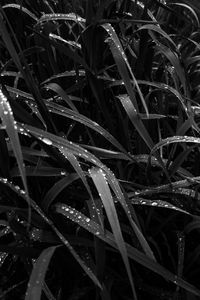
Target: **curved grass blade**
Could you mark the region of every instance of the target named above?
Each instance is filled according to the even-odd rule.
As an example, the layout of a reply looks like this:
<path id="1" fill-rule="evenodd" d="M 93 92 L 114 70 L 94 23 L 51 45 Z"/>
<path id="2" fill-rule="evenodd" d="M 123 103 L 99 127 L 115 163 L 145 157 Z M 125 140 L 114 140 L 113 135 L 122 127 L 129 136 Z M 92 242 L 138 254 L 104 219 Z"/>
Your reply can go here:
<path id="1" fill-rule="evenodd" d="M 143 139 L 150 150 L 153 148 L 154 144 L 152 140 L 140 118 L 132 102 L 127 94 L 118 96 L 117 97 L 120 101 L 126 112 L 129 117 L 129 118 L 133 125 L 136 129 L 140 135 Z"/>
<path id="2" fill-rule="evenodd" d="M 60 180 L 56 182 L 46 194 L 44 198 L 41 203 L 41 207 L 47 212 L 49 208 L 49 207 L 62 190 L 63 190 L 69 185 L 76 180 L 79 179 L 79 175 L 75 173 L 73 173 L 66 176 Z"/>
<path id="3" fill-rule="evenodd" d="M 48 112 L 41 98 L 41 96 L 39 88 L 34 79 L 24 56 L 22 50 L 15 34 L 13 31 L 12 27 L 7 18 L 4 12 L 0 7 L 1 12 L 0 17 L 0 34 L 11 57 L 16 66 L 21 73 L 29 89 L 34 97 L 35 100 L 37 104 L 41 114 L 45 121 L 47 127 L 50 131 L 55 132 L 56 132 L 55 124 L 51 121 L 51 116 Z M 8 27 L 11 32 L 11 34 L 9 34 L 9 32 L 7 28 Z M 4 17 L 7 23 L 7 24 L 4 21 Z"/>
<path id="4" fill-rule="evenodd" d="M 167 40 L 169 41 L 172 46 L 173 44 L 174 49 L 176 49 L 177 48 L 175 43 L 174 42 L 167 33 L 163 30 L 161 28 L 159 25 L 149 24 L 148 24 L 141 26 L 137 31 L 145 30 L 145 29 L 147 30 L 154 31 L 158 33 L 162 36 Z"/>
<path id="5" fill-rule="evenodd" d="M 189 97 L 190 96 L 188 93 L 188 88 L 186 79 L 186 75 L 182 66 L 179 58 L 177 54 L 169 48 L 164 45 L 160 43 L 157 43 L 157 47 L 156 45 L 157 50 L 165 56 L 170 62 L 174 67 L 177 74 L 181 83 L 182 83 L 183 88 L 185 96 Z"/>
<path id="6" fill-rule="evenodd" d="M 127 156 L 131 159 L 126 151 L 114 137 L 106 130 L 97 123 L 88 118 L 81 114 L 76 110 L 76 111 L 68 109 L 65 107 L 58 104 L 46 101 L 46 104 L 50 111 L 53 113 L 64 116 L 80 123 L 92 129 L 100 134 L 104 137 L 117 148 L 122 152 L 127 154 Z"/>
<path id="7" fill-rule="evenodd" d="M 65 204 L 59 203 L 55 205 L 55 211 L 61 214 L 84 228 L 116 249 L 118 249 L 115 239 L 112 233 L 107 230 L 104 231 L 101 226 L 86 216 L 75 209 Z M 152 260 L 147 256 L 135 248 L 126 243 L 127 254 L 130 258 L 147 268 L 158 274 L 167 280 L 168 280 L 194 294 L 200 297 L 200 291 L 195 287 L 172 273 L 162 266 L 156 262 Z"/>
<path id="8" fill-rule="evenodd" d="M 29 280 L 28 287 L 26 294 L 25 300 L 40 300 L 41 298 L 42 290 L 45 283 L 45 275 L 47 271 L 48 267 L 48 266 L 53 255 L 58 246 L 53 246 L 44 250 L 36 261 L 34 265 L 34 267 Z"/>
<path id="9" fill-rule="evenodd" d="M 84 77 L 85 75 L 85 71 L 83 70 L 78 70 L 77 72 L 74 70 L 70 70 L 72 71 L 65 71 L 65 72 L 54 75 L 48 78 L 43 82 L 41 83 L 42 85 L 47 83 L 51 81 L 51 80 L 58 79 L 65 77 L 73 77 L 77 76 L 77 73 L 79 77 Z"/>
<path id="10" fill-rule="evenodd" d="M 159 89 L 167 92 L 168 91 L 172 93 L 180 102 L 186 114 L 188 115 L 188 111 L 187 107 L 185 103 L 185 100 L 181 94 L 174 88 L 167 84 L 160 82 L 152 82 L 144 80 L 138 80 L 138 84 L 141 85 L 147 85 L 155 87 Z M 110 82 L 110 86 L 120 85 L 122 84 L 122 80 L 117 80 L 113 79 L 112 81 L 110 78 L 111 84 Z"/>
<path id="11" fill-rule="evenodd" d="M 8 135 L 10 139 L 10 141 L 18 166 L 21 177 L 26 193 L 28 194 L 28 189 L 26 179 L 26 175 L 23 160 L 22 152 L 17 130 L 16 121 L 14 120 L 13 113 L 7 98 L 4 95 L 1 89 L 0 90 L 0 117 Z"/>
<path id="12" fill-rule="evenodd" d="M 58 51 L 64 55 L 69 59 L 72 59 L 76 64 L 80 64 L 81 65 L 87 70 L 89 70 L 89 68 L 85 61 L 78 53 L 77 49 L 75 50 L 73 50 L 69 47 L 61 42 L 57 42 L 57 41 L 51 38 L 50 37 L 43 34 L 42 34 L 36 30 L 31 28 L 34 33 L 39 36 L 43 39 L 50 45 L 54 46 Z"/>
<path id="13" fill-rule="evenodd" d="M 24 7 L 18 4 L 17 4 L 11 3 L 13 4 L 7 4 L 1 7 L 4 9 L 9 8 L 14 8 L 19 10 L 20 11 L 21 11 L 30 17 L 35 21 L 38 22 L 38 19 L 35 14 L 34 15 L 31 11 Z"/>
<path id="14" fill-rule="evenodd" d="M 135 205 L 142 205 L 156 207 L 161 208 L 165 208 L 174 210 L 185 214 L 190 215 L 190 213 L 173 205 L 166 201 L 155 199 L 157 200 L 152 200 L 141 198 L 132 198 L 131 201 L 132 204 Z"/>
<path id="15" fill-rule="evenodd" d="M 199 216 L 197 216 L 195 217 L 197 218 L 192 221 L 187 225 L 186 224 L 185 231 L 188 235 L 192 230 L 194 230 L 199 229 L 200 227 L 200 220 Z"/>
<path id="16" fill-rule="evenodd" d="M 151 249 L 141 231 L 138 227 L 138 226 L 133 219 L 133 218 L 135 215 L 135 213 L 130 202 L 128 197 L 125 198 L 122 192 L 119 184 L 118 181 L 114 175 L 111 170 L 105 170 L 105 174 L 104 175 L 106 180 L 107 180 L 115 194 L 117 198 L 125 212 L 130 223 L 133 229 L 133 230 L 137 237 L 144 251 L 148 257 L 155 261 L 156 261 L 155 257 Z"/>
<path id="17" fill-rule="evenodd" d="M 107 179 L 116 195 L 117 198 L 120 202 L 137 236 L 145 252 L 153 259 L 155 259 L 153 254 L 145 239 L 133 220 L 130 210 L 131 210 L 131 206 L 127 209 L 127 204 L 122 193 L 119 185 L 113 173 L 93 155 L 86 150 L 79 146 L 67 140 L 62 138 L 35 128 L 30 126 L 25 125 L 23 129 L 25 128 L 34 135 L 48 145 L 56 147 L 61 151 L 65 151 L 74 155 L 82 158 L 90 162 L 98 167 L 104 171 Z"/>
<path id="18" fill-rule="evenodd" d="M 161 147 L 164 146 L 174 143 L 191 143 L 200 144 L 200 138 L 191 136 L 172 136 L 174 137 L 169 137 L 165 139 L 162 140 L 153 147 L 150 154 L 151 155 Z"/>
<path id="19" fill-rule="evenodd" d="M 48 91 L 49 89 L 53 91 L 63 99 L 69 106 L 72 110 L 78 112 L 78 111 L 73 103 L 64 90 L 56 83 L 49 83 L 44 86 Z"/>
<path id="20" fill-rule="evenodd" d="M 172 2 L 174 3 L 169 3 L 169 5 L 173 5 L 182 7 L 183 9 L 185 8 L 193 15 L 195 20 L 198 27 L 200 26 L 199 19 L 198 15 L 195 10 L 196 8 L 196 6 L 194 10 L 191 5 L 187 5 L 184 3 L 176 3 Z"/>
<path id="21" fill-rule="evenodd" d="M 153 86 L 162 90 L 168 91 L 175 95 L 175 96 L 180 102 L 183 108 L 187 115 L 187 106 L 185 105 L 185 101 L 181 94 L 174 88 L 164 83 L 157 82 L 153 82 L 142 80 L 138 80 L 138 84 L 146 84 L 150 86 Z"/>
<path id="22" fill-rule="evenodd" d="M 183 180 L 172 182 L 169 184 L 167 184 L 159 186 L 153 188 L 149 188 L 145 189 L 146 190 L 132 192 L 128 193 L 128 196 L 131 197 L 137 197 L 147 195 L 151 195 L 156 193 L 171 192 L 183 193 L 183 195 L 188 196 L 190 196 L 189 189 L 184 189 L 182 188 L 188 187 L 192 185 L 198 184 L 200 181 L 200 176 L 196 176 L 198 177 L 186 177 L 188 178 Z M 191 189 L 191 196 L 193 195 L 193 191 Z"/>
<path id="23" fill-rule="evenodd" d="M 95 201 L 94 201 L 92 193 L 89 185 L 86 178 L 85 173 L 82 169 L 79 162 L 74 154 L 69 152 L 68 150 L 64 149 L 61 148 L 60 151 L 64 156 L 71 164 L 78 175 L 79 177 L 82 181 L 89 195 L 91 200 L 92 200 L 94 206 L 96 207 Z M 102 226 L 103 226 L 102 222 L 100 217 L 98 216 L 99 217 L 99 221 Z"/>
<path id="24" fill-rule="evenodd" d="M 81 17 L 76 14 L 72 13 L 66 14 L 60 13 L 57 13 L 53 14 L 46 14 L 42 15 L 42 17 L 38 20 L 38 24 L 42 23 L 43 22 L 56 21 L 60 20 L 67 21 L 71 21 L 82 24 L 82 23 L 84 24 L 85 23 L 85 19 Z"/>
<path id="25" fill-rule="evenodd" d="M 98 279 L 92 271 L 84 262 L 68 241 L 49 218 L 45 215 L 41 208 L 38 206 L 34 200 L 30 198 L 28 194 L 18 186 L 14 185 L 5 178 L 0 178 L 0 182 L 8 187 L 16 193 L 18 194 L 18 196 L 22 198 L 31 205 L 31 206 L 42 218 L 51 228 L 55 233 L 63 244 L 64 244 L 75 259 L 80 265 L 85 272 L 97 286 L 101 289 L 102 289 L 101 283 L 100 283 Z"/>
<path id="26" fill-rule="evenodd" d="M 61 149 L 65 148 L 76 156 L 86 160 L 86 161 L 90 162 L 103 169 L 105 168 L 105 167 L 97 157 L 90 153 L 85 149 L 74 143 L 68 140 L 45 131 L 31 126 L 29 125 L 23 125 L 18 124 L 17 126 L 20 133 L 26 132 L 29 134 L 31 134 L 46 144 L 50 146 L 57 147 L 55 148 Z"/>
<path id="27" fill-rule="evenodd" d="M 138 107 L 133 89 L 129 75 L 126 68 L 127 67 L 130 73 L 134 83 L 134 85 L 136 88 L 140 97 L 141 101 L 147 115 L 149 114 L 147 106 L 142 93 L 140 89 L 136 79 L 132 71 L 125 53 L 117 35 L 113 27 L 108 23 L 102 25 L 102 27 L 106 30 L 110 37 L 107 41 L 109 45 L 119 70 L 121 76 L 123 80 L 126 87 L 128 93 L 134 106 L 138 113 Z"/>
<path id="28" fill-rule="evenodd" d="M 103 204 L 110 224 L 113 232 L 116 243 L 120 252 L 125 265 L 126 269 L 132 289 L 134 299 L 137 299 L 137 297 L 135 289 L 129 262 L 128 260 L 127 253 L 125 245 L 120 226 L 119 221 L 115 207 L 113 198 L 106 179 L 105 175 L 101 169 L 95 168 L 89 169 L 89 173 L 95 185 Z"/>

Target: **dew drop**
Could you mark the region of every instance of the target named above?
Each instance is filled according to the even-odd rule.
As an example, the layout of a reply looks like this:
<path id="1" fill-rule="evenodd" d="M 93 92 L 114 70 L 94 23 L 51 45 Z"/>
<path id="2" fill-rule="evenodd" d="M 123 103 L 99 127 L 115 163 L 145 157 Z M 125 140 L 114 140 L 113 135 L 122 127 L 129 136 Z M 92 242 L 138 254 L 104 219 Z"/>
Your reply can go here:
<path id="1" fill-rule="evenodd" d="M 47 138 L 42 138 L 42 140 L 45 144 L 50 145 L 54 144 L 52 142 L 52 141 Z"/>

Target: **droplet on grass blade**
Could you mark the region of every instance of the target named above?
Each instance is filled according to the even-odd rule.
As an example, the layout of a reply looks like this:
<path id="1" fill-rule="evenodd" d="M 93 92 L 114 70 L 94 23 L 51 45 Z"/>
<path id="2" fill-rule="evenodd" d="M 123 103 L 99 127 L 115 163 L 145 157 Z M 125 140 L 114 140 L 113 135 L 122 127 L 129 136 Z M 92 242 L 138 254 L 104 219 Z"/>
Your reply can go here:
<path id="1" fill-rule="evenodd" d="M 52 141 L 47 138 L 43 138 L 41 139 L 42 141 L 43 142 L 48 145 L 52 145 L 54 143 Z"/>

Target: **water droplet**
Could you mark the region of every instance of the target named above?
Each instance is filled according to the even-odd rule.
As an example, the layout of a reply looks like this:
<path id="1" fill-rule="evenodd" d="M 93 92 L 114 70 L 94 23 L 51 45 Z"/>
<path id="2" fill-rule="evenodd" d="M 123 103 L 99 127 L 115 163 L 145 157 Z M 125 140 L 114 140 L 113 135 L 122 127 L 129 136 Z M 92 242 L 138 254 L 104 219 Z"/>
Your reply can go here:
<path id="1" fill-rule="evenodd" d="M 47 138 L 43 138 L 41 139 L 45 144 L 50 145 L 54 144 L 53 143 L 52 141 Z"/>
<path id="2" fill-rule="evenodd" d="M 86 218 L 85 220 L 87 223 L 90 222 L 90 218 Z"/>

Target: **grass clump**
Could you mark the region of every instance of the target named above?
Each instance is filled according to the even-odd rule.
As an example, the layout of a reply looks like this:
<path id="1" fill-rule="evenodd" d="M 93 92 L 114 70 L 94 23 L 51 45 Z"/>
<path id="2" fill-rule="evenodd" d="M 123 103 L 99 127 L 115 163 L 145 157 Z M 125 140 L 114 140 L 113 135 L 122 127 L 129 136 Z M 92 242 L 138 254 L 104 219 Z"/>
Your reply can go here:
<path id="1" fill-rule="evenodd" d="M 34 1 L 3 1 L 0 7 L 0 224 L 0 247 L 1 299 L 99 299 L 105 300 L 118 299 L 200 299 L 199 272 L 199 147 L 200 142 L 199 131 L 200 92 L 199 87 L 199 24 L 200 9 L 198 1 L 183 1 L 179 3 L 160 1 Z"/>

